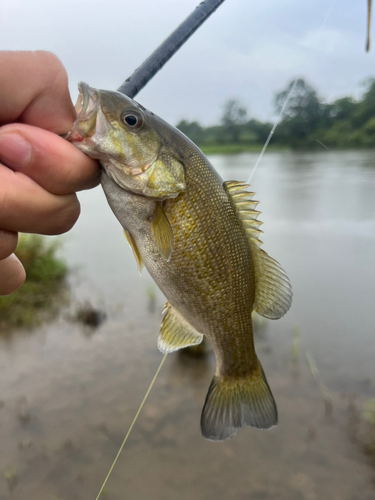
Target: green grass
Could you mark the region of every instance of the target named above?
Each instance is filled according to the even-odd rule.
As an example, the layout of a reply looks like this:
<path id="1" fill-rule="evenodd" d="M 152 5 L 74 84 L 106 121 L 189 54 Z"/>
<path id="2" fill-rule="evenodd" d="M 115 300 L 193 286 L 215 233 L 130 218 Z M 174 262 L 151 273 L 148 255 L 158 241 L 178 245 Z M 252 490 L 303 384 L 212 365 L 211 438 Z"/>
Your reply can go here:
<path id="1" fill-rule="evenodd" d="M 60 245 L 58 241 L 48 242 L 47 238 L 38 235 L 20 234 L 18 246 L 15 252 L 25 268 L 27 276 L 26 281 L 22 287 L 10 295 L 0 297 L 0 333 L 4 333 L 16 327 L 30 327 L 38 325 L 43 321 L 56 315 L 62 302 L 64 302 L 65 280 L 67 269 L 66 263 L 55 255 Z"/>
<path id="2" fill-rule="evenodd" d="M 199 146 L 203 153 L 207 155 L 218 154 L 236 154 L 246 152 L 259 152 L 262 150 L 263 144 L 214 144 L 212 145 L 203 145 Z M 269 145 L 267 151 L 287 151 L 291 148 L 281 146 Z"/>

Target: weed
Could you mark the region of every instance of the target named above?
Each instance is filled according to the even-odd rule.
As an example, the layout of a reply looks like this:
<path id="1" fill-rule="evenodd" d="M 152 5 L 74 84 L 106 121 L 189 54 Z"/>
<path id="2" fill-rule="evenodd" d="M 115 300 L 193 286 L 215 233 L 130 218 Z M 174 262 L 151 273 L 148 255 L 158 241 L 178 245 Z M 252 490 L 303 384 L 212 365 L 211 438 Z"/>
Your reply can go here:
<path id="1" fill-rule="evenodd" d="M 0 296 L 0 331 L 4 333 L 16 327 L 29 327 L 36 326 L 49 317 L 55 317 L 61 305 L 66 299 L 63 293 L 67 271 L 66 263 L 55 255 L 61 244 L 56 240 L 47 243 L 47 238 L 38 235 L 20 234 L 19 242 L 15 253 L 25 268 L 27 276 L 25 283 L 15 292 L 7 296 Z"/>

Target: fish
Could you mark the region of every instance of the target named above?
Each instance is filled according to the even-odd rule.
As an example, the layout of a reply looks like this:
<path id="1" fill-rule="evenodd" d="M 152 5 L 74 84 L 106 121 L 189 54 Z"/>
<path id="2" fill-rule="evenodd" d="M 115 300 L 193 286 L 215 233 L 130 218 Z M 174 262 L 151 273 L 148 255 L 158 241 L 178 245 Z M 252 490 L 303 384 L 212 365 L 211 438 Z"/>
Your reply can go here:
<path id="1" fill-rule="evenodd" d="M 77 118 L 67 139 L 89 156 L 98 160 L 102 166 L 101 183 L 109 205 L 123 228 L 140 272 L 144 266 L 167 299 L 158 339 L 158 349 L 166 354 L 200 343 L 205 335 L 211 342 L 216 359 L 216 369 L 205 400 L 201 417 L 201 432 L 204 437 L 213 441 L 222 441 L 232 437 L 245 425 L 266 429 L 276 426 L 278 419 L 276 404 L 254 346 L 252 315 L 253 310 L 267 318 L 276 319 L 282 317 L 292 305 L 292 290 L 290 282 L 280 265 L 261 248 L 258 202 L 246 183 L 234 181 L 224 182 L 198 147 L 181 132 L 131 98 L 115 91 L 99 90 L 80 82 L 78 100 L 76 106 Z"/>

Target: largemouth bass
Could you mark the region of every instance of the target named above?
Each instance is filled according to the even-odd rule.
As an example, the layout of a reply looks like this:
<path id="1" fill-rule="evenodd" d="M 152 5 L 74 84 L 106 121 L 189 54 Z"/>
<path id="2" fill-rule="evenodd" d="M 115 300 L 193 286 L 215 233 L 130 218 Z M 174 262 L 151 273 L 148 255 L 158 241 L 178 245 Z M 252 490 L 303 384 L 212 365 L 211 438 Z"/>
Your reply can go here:
<path id="1" fill-rule="evenodd" d="M 261 249 L 257 204 L 246 184 L 234 181 L 224 182 L 197 146 L 179 131 L 131 99 L 117 92 L 93 89 L 86 84 L 79 84 L 80 95 L 76 106 L 77 119 L 68 139 L 88 155 L 99 160 L 103 166 L 102 185 L 109 204 L 122 226 L 140 270 L 144 265 L 167 299 L 157 345 L 164 354 L 201 342 L 205 334 L 211 341 L 217 362 L 216 371 L 207 394 L 201 417 L 201 430 L 204 437 L 220 441 L 231 437 L 245 425 L 266 429 L 276 425 L 278 416 L 275 402 L 254 348 L 252 322 L 252 310 L 268 318 L 276 319 L 284 315 L 291 305 L 292 293 L 289 280 L 279 264 Z"/>

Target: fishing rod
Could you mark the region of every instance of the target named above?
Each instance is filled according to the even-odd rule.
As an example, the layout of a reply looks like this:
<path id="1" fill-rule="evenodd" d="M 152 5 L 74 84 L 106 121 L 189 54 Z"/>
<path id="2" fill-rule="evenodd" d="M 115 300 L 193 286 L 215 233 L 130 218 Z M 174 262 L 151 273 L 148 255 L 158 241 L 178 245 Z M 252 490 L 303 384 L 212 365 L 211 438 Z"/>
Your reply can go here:
<path id="1" fill-rule="evenodd" d="M 191 36 L 208 18 L 225 0 L 204 0 L 162 43 L 125 81 L 117 90 L 130 98 L 134 98 L 146 85 L 154 76 Z"/>

